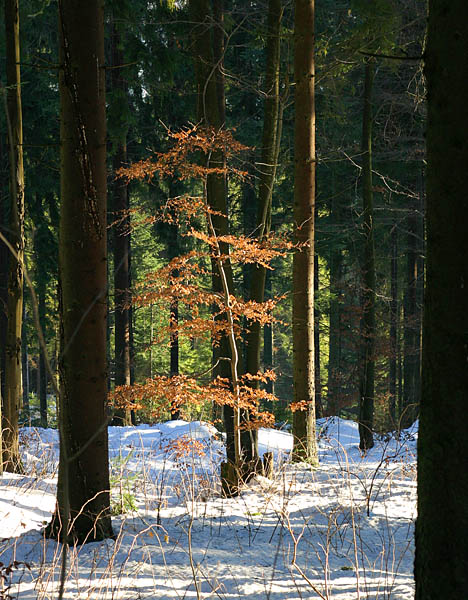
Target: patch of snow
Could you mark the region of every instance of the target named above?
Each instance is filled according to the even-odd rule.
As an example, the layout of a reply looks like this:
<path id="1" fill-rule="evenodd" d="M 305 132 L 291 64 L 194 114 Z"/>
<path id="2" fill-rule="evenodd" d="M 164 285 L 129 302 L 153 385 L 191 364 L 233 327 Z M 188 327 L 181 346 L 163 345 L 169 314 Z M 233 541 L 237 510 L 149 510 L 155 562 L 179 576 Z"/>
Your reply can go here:
<path id="1" fill-rule="evenodd" d="M 190 598 L 294 600 L 321 596 L 332 600 L 354 600 L 358 595 L 376 600 L 410 600 L 413 596 L 413 526 L 415 514 L 416 483 L 415 479 L 417 423 L 401 434 L 377 438 L 374 448 L 364 454 L 360 451 L 357 423 L 336 418 L 318 420 L 320 466 L 316 469 L 286 462 L 292 448 L 292 437 L 287 431 L 259 429 L 259 453 L 274 452 L 276 470 L 272 480 L 256 475 L 236 498 L 225 498 L 220 495 L 219 464 L 225 455 L 216 429 L 210 423 L 175 421 L 149 426 L 108 428 L 113 502 L 123 502 L 122 493 L 133 499 L 126 513 L 112 518 L 116 539 L 71 548 L 67 566 L 65 598 L 111 600 Z M 0 561 L 6 566 L 14 560 L 26 562 L 30 569 L 20 566 L 12 571 L 11 595 L 25 600 L 55 598 L 60 575 L 62 545 L 44 538 L 41 531 L 54 509 L 59 436 L 55 430 L 24 428 L 21 432 L 22 450 L 27 476 L 5 474 L 0 479 Z"/>

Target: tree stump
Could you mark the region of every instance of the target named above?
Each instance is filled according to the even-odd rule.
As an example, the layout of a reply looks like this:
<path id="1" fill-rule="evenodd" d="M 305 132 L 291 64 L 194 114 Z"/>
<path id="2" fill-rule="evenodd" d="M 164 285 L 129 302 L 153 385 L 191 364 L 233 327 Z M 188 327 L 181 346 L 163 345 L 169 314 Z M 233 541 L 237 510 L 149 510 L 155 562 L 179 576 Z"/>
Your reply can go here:
<path id="1" fill-rule="evenodd" d="M 225 497 L 234 497 L 239 494 L 239 490 L 240 484 L 238 470 L 232 462 L 226 461 L 221 462 L 221 476 L 222 492 Z"/>
<path id="2" fill-rule="evenodd" d="M 273 453 L 271 452 L 266 452 L 263 456 L 263 472 L 265 477 L 269 479 L 272 479 L 273 475 Z"/>

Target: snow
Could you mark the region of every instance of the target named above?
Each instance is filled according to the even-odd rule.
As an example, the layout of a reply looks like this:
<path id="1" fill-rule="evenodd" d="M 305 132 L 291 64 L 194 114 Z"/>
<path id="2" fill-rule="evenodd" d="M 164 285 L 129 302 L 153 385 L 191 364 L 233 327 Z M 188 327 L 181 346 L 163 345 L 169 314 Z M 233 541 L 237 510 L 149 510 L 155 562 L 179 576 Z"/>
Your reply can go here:
<path id="1" fill-rule="evenodd" d="M 364 456 L 360 453 L 357 423 L 334 417 L 318 421 L 320 466 L 316 469 L 287 462 L 293 439 L 287 431 L 260 429 L 259 434 L 259 453 L 274 452 L 276 470 L 272 481 L 257 475 L 236 498 L 225 498 L 220 495 L 219 464 L 225 455 L 221 436 L 212 425 L 200 422 L 175 421 L 149 426 L 109 428 L 110 460 L 113 506 L 125 511 L 112 518 L 116 539 L 70 548 L 67 564 L 65 598 L 111 600 L 192 598 L 289 600 L 306 598 L 407 600 L 413 598 L 413 529 L 416 507 L 416 452 L 417 424 L 399 435 L 377 439 L 375 447 Z M 0 562 L 6 565 L 19 561 L 3 584 L 14 599 L 56 599 L 60 572 L 62 545 L 45 539 L 41 531 L 54 509 L 59 436 L 55 430 L 24 428 L 21 432 L 22 451 L 27 474 L 0 476 Z"/>

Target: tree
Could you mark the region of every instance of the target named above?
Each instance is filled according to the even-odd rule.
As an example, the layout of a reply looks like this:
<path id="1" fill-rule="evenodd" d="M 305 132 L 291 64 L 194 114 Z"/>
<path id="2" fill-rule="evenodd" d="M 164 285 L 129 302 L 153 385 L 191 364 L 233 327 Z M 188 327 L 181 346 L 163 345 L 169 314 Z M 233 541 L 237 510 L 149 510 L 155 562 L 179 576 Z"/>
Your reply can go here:
<path id="1" fill-rule="evenodd" d="M 315 432 L 315 371 L 314 348 L 314 237 L 315 181 L 316 154 L 315 149 L 315 109 L 314 88 L 315 84 L 314 45 L 314 0 L 295 0 L 294 34 L 295 121 L 294 214 L 295 238 L 298 246 L 294 254 L 293 267 L 293 358 L 294 380 L 294 405 L 293 428 L 294 442 L 293 455 L 296 460 L 307 460 L 314 464 L 318 463 L 318 453 Z"/>
<path id="2" fill-rule="evenodd" d="M 106 404 L 107 399 L 106 328 L 107 259 L 106 252 L 106 152 L 103 2 L 80 2 L 76 0 L 59 1 L 60 73 L 59 79 L 61 120 L 61 200 L 59 260 L 60 266 L 62 317 L 62 336 L 60 418 L 60 436 L 61 442 L 56 511 L 46 533 L 56 536 L 60 533 L 64 541 L 82 543 L 112 536 L 111 527 Z"/>
<path id="3" fill-rule="evenodd" d="M 280 30 L 282 15 L 282 9 L 280 0 L 269 0 L 267 24 L 266 69 L 264 116 L 261 151 L 258 197 L 257 219 L 254 232 L 260 242 L 268 238 L 271 227 L 272 197 L 276 174 L 276 169 L 280 139 L 280 109 L 279 86 L 280 62 Z M 246 337 L 245 354 L 246 372 L 255 375 L 260 369 L 261 326 L 259 321 L 254 321 L 249 324 L 249 330 Z M 264 300 L 267 268 L 259 264 L 252 266 L 250 281 L 250 300 L 260 303 Z M 258 460 L 258 446 L 257 433 L 253 431 L 245 433 L 243 445 L 246 450 L 247 460 L 254 461 Z"/>
<path id="4" fill-rule="evenodd" d="M 195 27 L 193 34 L 193 51 L 195 66 L 197 89 L 197 115 L 200 122 L 209 127 L 219 130 L 223 127 L 219 80 L 216 76 L 216 71 L 213 54 L 212 39 L 212 21 L 208 0 L 190 0 L 190 8 Z M 225 180 L 224 174 L 217 174 L 213 172 L 207 176 L 206 184 L 207 200 L 209 207 L 215 211 L 212 221 L 217 236 L 227 235 L 229 229 Z M 227 437 L 227 458 L 233 464 L 237 464 L 239 457 L 236 448 L 239 434 L 238 427 L 239 416 L 236 409 L 225 405 L 223 412 L 224 421 Z M 238 359 L 232 356 L 228 336 L 223 336 L 220 343 L 220 360 L 217 372 L 228 379 L 232 376 L 229 363 Z M 218 264 L 213 259 L 212 268 L 213 290 L 217 293 L 223 293 L 223 277 L 219 271 Z M 210 152 L 208 167 L 221 168 L 225 162 L 222 151 Z M 223 266 L 230 295 L 234 293 L 233 277 L 230 262 L 226 261 Z M 222 243 L 220 249 L 222 254 L 229 254 L 228 244 Z M 234 354 L 238 355 L 237 348 Z"/>
<path id="5" fill-rule="evenodd" d="M 22 399 L 22 378 L 21 347 L 23 304 L 24 215 L 23 131 L 21 98 L 20 51 L 19 28 L 19 9 L 18 0 L 5 0 L 6 61 L 7 81 L 7 124 L 9 143 L 10 175 L 10 242 L 15 254 L 10 256 L 10 263 L 8 283 L 7 316 L 7 325 L 5 343 L 5 375 L 2 422 L 3 434 L 3 461 L 5 470 L 18 473 L 22 470 L 19 452 L 18 424 L 19 412 Z"/>
<path id="6" fill-rule="evenodd" d="M 115 385 L 129 385 L 131 368 L 130 351 L 130 304 L 131 300 L 130 247 L 129 191 L 127 183 L 114 175 L 114 180 L 112 188 L 114 227 L 114 243 L 113 247 L 114 255 L 114 276 L 115 362 Z M 111 71 L 111 81 L 113 100 L 119 107 L 119 111 L 114 109 L 113 114 L 119 116 L 122 112 L 128 119 L 128 111 L 122 109 L 128 102 L 128 86 L 123 71 L 124 57 L 120 32 L 114 16 L 112 27 L 112 57 L 113 67 Z M 127 164 L 127 134 L 128 124 L 119 119 L 119 123 L 114 123 L 115 137 L 115 148 L 112 163 L 114 174 L 121 168 Z M 113 420 L 113 425 L 129 425 L 131 421 L 130 411 L 116 410 Z"/>
<path id="7" fill-rule="evenodd" d="M 468 163 L 466 106 L 468 101 L 468 22 L 465 17 L 466 5 L 460 0 L 430 0 L 425 68 L 427 83 L 427 236 L 426 287 L 424 301 L 422 386 L 418 444 L 418 515 L 416 525 L 416 547 L 415 562 L 416 600 L 453 600 L 465 597 L 468 586 L 468 514 L 466 510 L 466 499 L 468 492 L 468 474 L 466 468 L 468 441 L 466 422 L 468 403 L 467 336 L 468 328 L 467 291 L 468 274 L 466 220 L 468 201 L 466 190 L 466 167 Z"/>
<path id="8" fill-rule="evenodd" d="M 362 355 L 360 382 L 359 428 L 361 450 L 367 450 L 373 447 L 374 390 L 375 368 L 375 339 L 376 335 L 375 310 L 375 260 L 373 210 L 372 159 L 372 89 L 374 77 L 374 59 L 370 58 L 365 61 L 364 101 L 362 135 L 362 185 L 363 207 L 363 231 L 364 243 L 362 307 L 361 337 Z"/>

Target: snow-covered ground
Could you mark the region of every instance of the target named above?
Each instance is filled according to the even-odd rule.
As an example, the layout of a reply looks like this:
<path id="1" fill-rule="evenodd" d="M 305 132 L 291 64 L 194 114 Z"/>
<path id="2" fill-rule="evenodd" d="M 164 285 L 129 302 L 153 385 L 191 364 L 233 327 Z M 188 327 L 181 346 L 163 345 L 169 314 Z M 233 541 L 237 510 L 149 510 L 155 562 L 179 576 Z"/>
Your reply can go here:
<path id="1" fill-rule="evenodd" d="M 152 426 L 109 428 L 111 477 L 116 539 L 72 548 L 68 556 L 65 598 L 107 600 L 211 598 L 220 600 L 240 598 L 278 600 L 309 598 L 407 600 L 413 597 L 413 526 L 415 515 L 417 426 L 397 438 L 381 439 L 365 457 L 361 456 L 356 423 L 333 418 L 319 421 L 320 467 L 316 470 L 287 462 L 293 439 L 288 432 L 273 430 L 259 430 L 260 451 L 274 451 L 275 472 L 273 481 L 258 476 L 234 499 L 220 496 L 219 465 L 225 454 L 220 437 L 211 425 L 178 421 Z M 5 573 L 3 596 L 0 582 L 0 598 L 6 598 L 6 586 L 12 598 L 31 599 L 57 598 L 62 546 L 43 537 L 41 530 L 54 509 L 58 440 L 56 431 L 26 428 L 20 431 L 27 476 L 0 476 L 0 581 Z M 9 574 L 4 568 L 19 560 Z"/>

